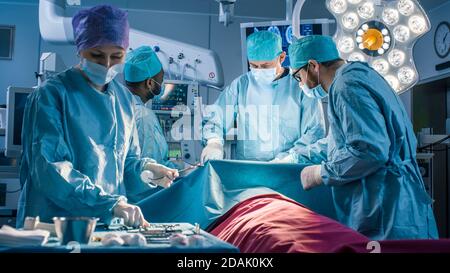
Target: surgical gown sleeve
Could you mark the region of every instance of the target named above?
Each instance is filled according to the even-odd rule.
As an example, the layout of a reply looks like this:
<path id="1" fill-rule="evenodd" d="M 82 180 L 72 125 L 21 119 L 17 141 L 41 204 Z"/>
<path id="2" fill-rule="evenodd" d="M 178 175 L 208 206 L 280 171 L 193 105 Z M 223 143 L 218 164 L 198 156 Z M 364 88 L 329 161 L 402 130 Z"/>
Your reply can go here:
<path id="1" fill-rule="evenodd" d="M 337 123 L 332 128 L 341 128 L 341 132 L 331 132 L 332 134 L 342 134 L 345 143 L 336 143 L 336 149 L 329 151 L 328 160 L 322 163 L 321 175 L 325 185 L 340 185 L 367 177 L 387 163 L 390 145 L 390 141 L 387 134 L 386 121 L 380 109 L 375 100 L 364 86 L 364 84 L 356 79 L 346 79 L 336 84 L 333 93 L 330 110 L 333 118 L 330 122 Z"/>
<path id="2" fill-rule="evenodd" d="M 136 127 L 136 121 L 133 122 L 132 136 L 130 140 L 130 147 L 127 154 L 125 162 L 124 180 L 126 191 L 127 198 L 129 199 L 130 203 L 136 203 L 141 200 L 156 192 L 157 189 L 142 181 L 140 175 L 146 163 L 156 163 L 156 161 L 152 159 L 148 158 L 140 158 L 141 152 L 139 142 L 138 133 Z"/>
<path id="3" fill-rule="evenodd" d="M 320 100 L 309 98 L 305 96 L 302 96 L 301 111 L 301 118 L 300 123 L 301 135 L 299 139 L 295 142 L 293 147 L 287 152 L 292 155 L 296 163 L 300 163 L 305 164 L 309 163 L 318 164 L 326 159 L 327 148 L 325 136 L 325 124 L 322 107 Z"/>
<path id="4" fill-rule="evenodd" d="M 219 139 L 223 141 L 228 132 L 234 128 L 234 122 L 237 114 L 238 94 L 238 90 L 243 88 L 242 85 L 243 80 L 237 79 L 230 84 L 219 96 L 215 103 L 206 107 L 202 124 L 203 126 L 202 130 L 203 142 L 205 145 L 208 140 L 213 139 Z"/>
<path id="5" fill-rule="evenodd" d="M 112 216 L 112 207 L 120 200 L 127 200 L 124 196 L 107 194 L 103 189 L 91 181 L 90 178 L 75 168 L 72 163 L 71 149 L 65 138 L 64 131 L 63 117 L 62 114 L 64 105 L 61 98 L 58 94 L 58 88 L 47 84 L 45 88 L 37 89 L 38 93 L 35 102 L 35 122 L 33 128 L 31 162 L 33 163 L 30 167 L 30 174 L 35 182 L 33 186 L 50 200 L 57 206 L 69 211 L 75 212 L 79 215 L 99 217 L 104 221 L 110 220 Z"/>

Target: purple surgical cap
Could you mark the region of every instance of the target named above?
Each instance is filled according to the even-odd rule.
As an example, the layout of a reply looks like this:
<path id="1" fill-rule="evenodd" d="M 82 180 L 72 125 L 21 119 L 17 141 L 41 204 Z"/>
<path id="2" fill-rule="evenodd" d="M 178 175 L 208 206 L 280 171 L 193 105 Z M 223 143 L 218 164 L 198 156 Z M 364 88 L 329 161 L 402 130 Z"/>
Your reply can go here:
<path id="1" fill-rule="evenodd" d="M 127 12 L 109 5 L 100 5 L 87 9 L 81 10 L 72 18 L 72 23 L 75 41 L 78 52 L 87 49 L 105 45 L 113 45 L 121 47 L 126 50 L 129 44 L 129 29 L 128 16 Z"/>

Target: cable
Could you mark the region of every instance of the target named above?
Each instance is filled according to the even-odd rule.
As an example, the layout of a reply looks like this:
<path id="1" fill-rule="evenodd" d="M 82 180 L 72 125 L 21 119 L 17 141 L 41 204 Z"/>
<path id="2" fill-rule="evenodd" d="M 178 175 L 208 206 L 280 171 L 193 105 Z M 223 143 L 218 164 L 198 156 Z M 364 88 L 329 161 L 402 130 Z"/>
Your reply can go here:
<path id="1" fill-rule="evenodd" d="M 212 88 L 222 92 L 223 90 L 223 88 L 220 88 L 210 84 L 205 84 L 207 85 L 203 85 L 209 88 Z"/>
<path id="2" fill-rule="evenodd" d="M 189 65 L 190 64 L 186 63 L 183 65 L 183 68 L 180 76 L 180 80 L 184 80 L 185 74 L 186 74 L 186 70 Z"/>

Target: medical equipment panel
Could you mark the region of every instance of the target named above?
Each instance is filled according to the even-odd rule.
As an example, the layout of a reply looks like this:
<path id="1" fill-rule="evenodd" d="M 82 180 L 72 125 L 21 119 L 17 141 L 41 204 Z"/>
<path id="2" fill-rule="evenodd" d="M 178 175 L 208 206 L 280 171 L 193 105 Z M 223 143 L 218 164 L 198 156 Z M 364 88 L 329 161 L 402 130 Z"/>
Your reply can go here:
<path id="1" fill-rule="evenodd" d="M 171 80 L 165 80 L 163 83 L 163 93 L 153 99 L 151 108 L 157 116 L 161 126 L 164 135 L 168 144 L 169 152 L 169 160 L 181 161 L 183 167 L 190 164 L 195 164 L 200 161 L 201 145 L 200 140 L 195 138 L 196 134 L 195 130 L 199 130 L 200 126 L 196 126 L 196 121 L 200 118 L 199 103 L 199 83 L 191 81 Z"/>
<path id="2" fill-rule="evenodd" d="M 22 150 L 21 143 L 21 137 L 23 118 L 23 114 L 28 95 L 35 89 L 32 88 L 9 87 L 7 93 L 7 118 L 6 127 L 5 150 L 5 155 L 8 157 L 20 157 L 21 151 Z"/>

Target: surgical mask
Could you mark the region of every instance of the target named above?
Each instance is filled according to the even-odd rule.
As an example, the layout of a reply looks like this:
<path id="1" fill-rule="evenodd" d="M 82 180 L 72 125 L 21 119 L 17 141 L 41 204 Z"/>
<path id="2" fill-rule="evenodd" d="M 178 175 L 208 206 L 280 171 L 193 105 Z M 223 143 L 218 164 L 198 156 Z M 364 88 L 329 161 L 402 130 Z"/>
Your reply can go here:
<path id="1" fill-rule="evenodd" d="M 82 71 L 86 74 L 90 81 L 96 85 L 101 86 L 105 85 L 112 81 L 117 75 L 123 71 L 123 64 L 116 64 L 109 68 L 107 68 L 104 66 L 90 61 L 85 58 L 82 58 L 81 63 L 81 67 Z"/>
<path id="2" fill-rule="evenodd" d="M 305 84 L 299 83 L 300 87 L 303 91 L 307 97 L 321 99 L 327 96 L 327 94 L 326 92 L 320 84 L 312 89 L 310 88 Z"/>
<path id="3" fill-rule="evenodd" d="M 250 68 L 253 76 L 257 82 L 268 85 L 269 84 L 271 84 L 275 78 L 277 74 L 276 68 L 261 69 L 251 68 Z"/>
<path id="4" fill-rule="evenodd" d="M 158 85 L 159 87 L 159 92 L 160 93 L 156 94 L 151 90 L 149 90 L 153 96 L 154 97 L 162 96 L 162 95 L 164 92 L 164 86 L 165 88 L 164 82 L 162 83 L 161 84 L 156 81 L 152 79 L 150 80 L 152 81 Z"/>
<path id="5" fill-rule="evenodd" d="M 321 99 L 327 96 L 328 95 L 320 83 L 315 87 L 313 88 L 309 88 L 306 83 L 301 83 L 300 81 L 299 85 L 301 89 L 302 89 L 306 96 L 312 98 Z M 306 80 L 307 83 L 308 79 L 309 64 L 308 64 Z M 318 79 L 320 80 L 320 73 L 319 71 Z"/>

